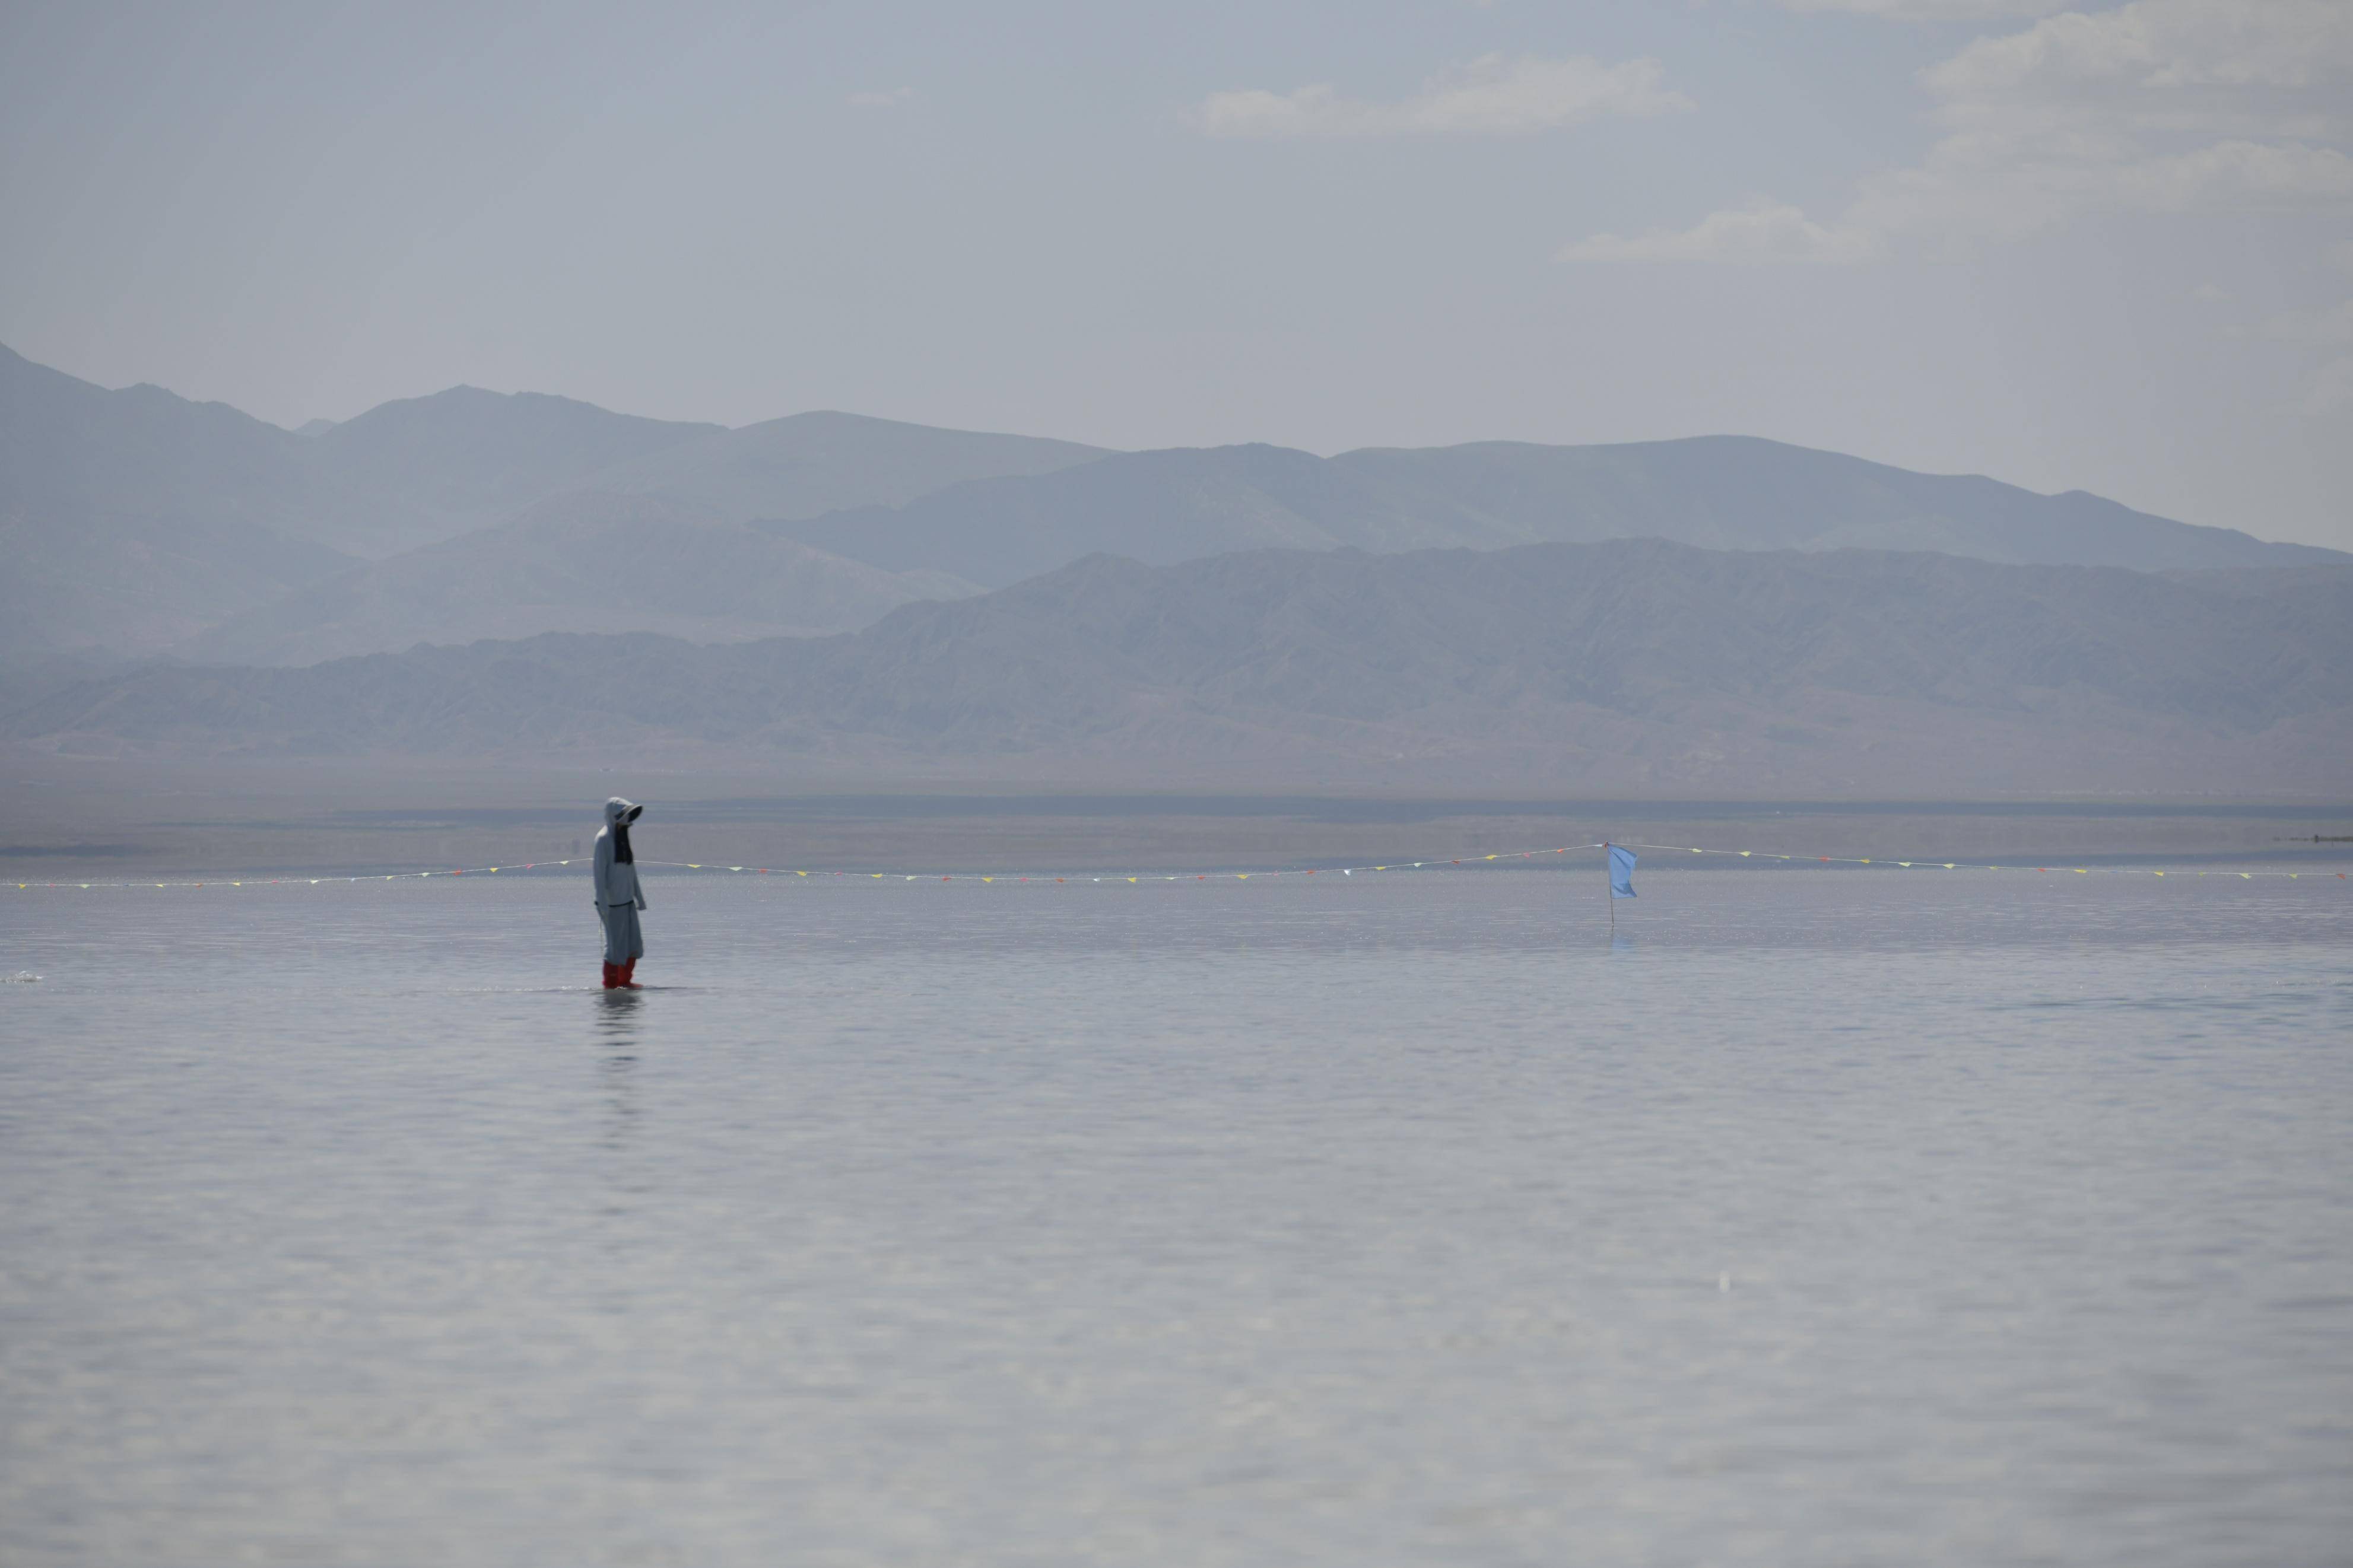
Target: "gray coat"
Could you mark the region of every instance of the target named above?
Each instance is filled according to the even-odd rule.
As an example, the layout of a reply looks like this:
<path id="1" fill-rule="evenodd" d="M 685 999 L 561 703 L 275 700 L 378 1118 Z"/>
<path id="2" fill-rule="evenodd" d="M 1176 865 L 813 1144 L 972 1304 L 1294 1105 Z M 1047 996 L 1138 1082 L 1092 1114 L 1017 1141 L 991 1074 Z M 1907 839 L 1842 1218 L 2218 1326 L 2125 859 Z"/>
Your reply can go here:
<path id="1" fill-rule="evenodd" d="M 597 833 L 594 845 L 593 873 L 596 902 L 599 908 L 628 905 L 641 910 L 649 908 L 634 864 L 616 861 L 613 828 L 626 819 L 633 821 L 642 808 L 617 795 L 605 804 L 605 826 Z"/>
<path id="2" fill-rule="evenodd" d="M 605 962 L 617 965 L 643 956 L 644 947 L 638 914 L 648 906 L 634 864 L 616 860 L 613 827 L 626 820 L 634 820 L 641 808 L 616 796 L 605 805 L 606 826 L 596 837 L 593 868 L 594 900 L 605 935 Z"/>

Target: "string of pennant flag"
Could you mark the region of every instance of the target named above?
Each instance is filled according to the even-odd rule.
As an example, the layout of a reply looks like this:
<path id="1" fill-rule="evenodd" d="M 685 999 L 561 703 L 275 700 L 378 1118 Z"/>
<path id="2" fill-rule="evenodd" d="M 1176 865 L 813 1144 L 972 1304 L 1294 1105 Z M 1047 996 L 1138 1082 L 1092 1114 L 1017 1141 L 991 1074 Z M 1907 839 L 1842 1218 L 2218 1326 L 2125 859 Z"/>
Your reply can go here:
<path id="1" fill-rule="evenodd" d="M 636 865 L 704 875 L 774 877 L 807 879 L 1029 884 L 1125 884 L 1266 880 L 1337 876 L 1342 878 L 1483 867 L 1490 864 L 1533 861 L 1609 847 L 1598 842 L 1555 847 L 1338 867 L 1134 872 L 995 873 L 813 869 L 638 859 Z M 1860 867 L 1885 869 L 2173 878 L 2299 879 L 2348 880 L 2344 871 L 2077 866 L 2017 863 L 2000 864 L 1798 854 L 1701 847 L 1629 843 L 1618 847 L 1640 851 L 1806 865 Z M 578 857 L 552 860 L 383 873 L 216 877 L 172 880 L 22 880 L 13 883 L 18 891 L 67 890 L 237 889 L 396 882 L 406 880 L 543 872 L 587 863 Z"/>

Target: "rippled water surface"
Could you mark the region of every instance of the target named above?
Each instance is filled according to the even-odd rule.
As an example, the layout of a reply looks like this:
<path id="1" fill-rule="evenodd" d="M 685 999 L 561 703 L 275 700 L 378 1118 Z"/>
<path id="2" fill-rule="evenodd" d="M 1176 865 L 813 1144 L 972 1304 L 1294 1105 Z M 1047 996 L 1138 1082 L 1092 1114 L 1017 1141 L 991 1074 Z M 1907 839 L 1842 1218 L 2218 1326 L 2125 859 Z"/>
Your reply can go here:
<path id="1" fill-rule="evenodd" d="M 652 879 L 645 994 L 598 994 L 594 922 L 580 878 L 4 897 L 0 984 L 0 1559 L 12 1563 L 2315 1563 L 2345 1562 L 2353 1507 L 2353 904 L 2344 881 L 1686 870 L 1662 867 L 1609 937 L 1598 871 L 1108 887 Z"/>

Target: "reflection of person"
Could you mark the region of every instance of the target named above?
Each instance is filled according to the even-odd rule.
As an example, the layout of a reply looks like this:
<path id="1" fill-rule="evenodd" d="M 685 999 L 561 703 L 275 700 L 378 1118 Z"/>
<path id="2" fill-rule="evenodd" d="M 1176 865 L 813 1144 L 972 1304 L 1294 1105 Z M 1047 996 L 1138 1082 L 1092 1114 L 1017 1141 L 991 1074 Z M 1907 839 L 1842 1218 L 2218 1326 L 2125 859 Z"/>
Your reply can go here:
<path id="1" fill-rule="evenodd" d="M 593 874 L 596 902 L 605 934 L 603 987 L 639 989 L 633 979 L 634 965 L 644 951 L 638 912 L 648 907 L 636 872 L 628 829 L 642 813 L 643 807 L 616 795 L 605 804 L 605 825 L 594 841 Z"/>

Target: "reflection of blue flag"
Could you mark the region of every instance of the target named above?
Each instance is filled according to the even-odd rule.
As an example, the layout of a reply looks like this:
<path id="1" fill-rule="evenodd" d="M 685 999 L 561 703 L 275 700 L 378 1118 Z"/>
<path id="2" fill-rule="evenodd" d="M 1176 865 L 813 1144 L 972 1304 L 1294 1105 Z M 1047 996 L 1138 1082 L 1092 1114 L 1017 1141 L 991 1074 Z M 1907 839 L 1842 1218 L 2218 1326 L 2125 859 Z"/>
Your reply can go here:
<path id="1" fill-rule="evenodd" d="M 1638 897 L 1630 879 L 1639 859 L 1634 851 L 1611 844 L 1608 848 L 1609 865 L 1610 892 L 1613 898 L 1633 898 Z"/>

